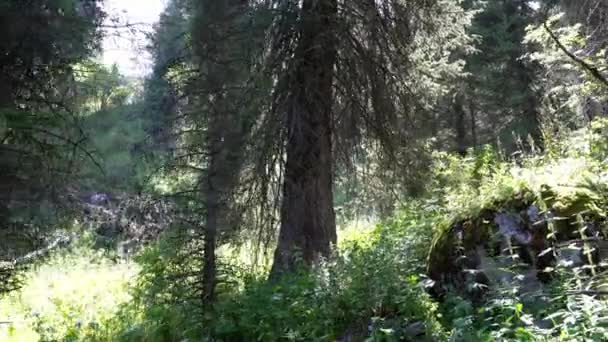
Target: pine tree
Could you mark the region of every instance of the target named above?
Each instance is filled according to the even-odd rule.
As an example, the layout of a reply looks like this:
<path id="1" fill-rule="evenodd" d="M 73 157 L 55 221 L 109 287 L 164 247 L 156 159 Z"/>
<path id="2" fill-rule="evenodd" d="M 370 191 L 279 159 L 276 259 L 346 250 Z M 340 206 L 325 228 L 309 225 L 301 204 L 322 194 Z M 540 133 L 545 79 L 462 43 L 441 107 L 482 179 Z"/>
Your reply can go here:
<path id="1" fill-rule="evenodd" d="M 337 56 L 336 47 L 337 0 L 305 0 L 302 5 L 297 31 L 299 36 L 286 81 L 287 92 L 284 107 L 287 117 L 286 157 L 281 214 L 281 227 L 273 267 L 273 273 L 294 269 L 299 254 L 308 265 L 321 256 L 328 256 L 331 250 L 331 245 L 336 243 L 335 215 L 333 205 L 332 109 L 333 101 L 334 68 Z"/>
<path id="2" fill-rule="evenodd" d="M 274 9 L 278 14 L 270 31 L 270 69 L 277 81 L 273 88 L 272 115 L 261 127 L 271 133 L 261 135 L 262 146 L 278 146 L 270 149 L 273 153 L 286 156 L 285 163 L 279 162 L 279 169 L 284 170 L 279 238 L 273 265 L 273 276 L 293 269 L 299 260 L 309 265 L 322 257 L 328 257 L 336 240 L 335 214 L 333 208 L 334 173 L 337 166 L 347 170 L 353 153 L 367 154 L 370 160 L 377 160 L 385 182 L 415 184 L 413 174 L 422 175 L 421 157 L 414 145 L 418 143 L 415 138 L 420 123 L 415 116 L 421 112 L 432 112 L 431 105 L 443 90 L 443 86 L 430 73 L 460 73 L 460 61 L 442 59 L 447 53 L 468 43 L 464 30 L 471 16 L 454 1 L 389 1 L 382 3 L 366 0 L 351 1 L 347 3 L 331 0 L 317 1 L 276 1 Z M 422 66 L 432 59 L 435 69 L 431 71 Z"/>
<path id="3" fill-rule="evenodd" d="M 466 1 L 465 6 L 477 11 L 469 33 L 478 39 L 475 45 L 476 53 L 466 54 L 466 71 L 469 76 L 465 79 L 460 92 L 470 117 L 469 130 L 471 138 L 466 141 L 467 146 L 475 145 L 469 141 L 476 140 L 475 144 L 482 143 L 495 143 L 498 136 L 509 150 L 516 149 L 514 135 L 526 139 L 529 134 L 537 144 L 542 144 L 541 126 L 539 108 L 540 95 L 534 84 L 538 65 L 522 57 L 531 50 L 524 42 L 525 28 L 535 22 L 537 14 L 531 6 L 531 1 L 518 0 L 516 1 Z M 457 138 L 456 145 L 460 146 L 463 139 Z M 458 115 L 456 110 L 453 115 Z M 457 133 L 458 138 L 462 135 Z"/>

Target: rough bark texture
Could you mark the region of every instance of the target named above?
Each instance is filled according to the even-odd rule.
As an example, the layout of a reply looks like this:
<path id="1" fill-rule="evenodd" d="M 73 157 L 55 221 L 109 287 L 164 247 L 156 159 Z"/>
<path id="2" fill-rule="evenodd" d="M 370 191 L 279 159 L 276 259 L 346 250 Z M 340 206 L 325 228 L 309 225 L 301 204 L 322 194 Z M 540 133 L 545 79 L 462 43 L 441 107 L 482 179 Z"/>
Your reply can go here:
<path id="1" fill-rule="evenodd" d="M 294 58 L 293 75 L 290 81 L 290 95 L 286 122 L 288 127 L 287 155 L 281 212 L 281 227 L 272 272 L 273 276 L 293 269 L 299 260 L 311 265 L 319 256 L 328 256 L 336 239 L 335 215 L 333 206 L 332 107 L 332 88 L 336 55 L 334 26 L 337 10 L 337 0 L 305 0 L 302 5 L 300 36 Z"/>

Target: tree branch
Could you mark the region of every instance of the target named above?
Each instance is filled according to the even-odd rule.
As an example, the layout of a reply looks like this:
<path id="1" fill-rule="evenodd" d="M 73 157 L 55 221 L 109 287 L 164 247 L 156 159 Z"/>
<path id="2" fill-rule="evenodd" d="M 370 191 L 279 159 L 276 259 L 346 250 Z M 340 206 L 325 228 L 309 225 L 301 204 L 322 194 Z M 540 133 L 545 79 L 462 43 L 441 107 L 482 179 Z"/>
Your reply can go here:
<path id="1" fill-rule="evenodd" d="M 565 53 L 567 56 L 578 64 L 595 78 L 608 88 L 608 80 L 599 70 L 596 66 L 588 63 L 567 49 L 559 39 L 555 33 L 550 29 L 546 21 L 544 21 L 543 26 L 544 28 L 561 51 Z"/>

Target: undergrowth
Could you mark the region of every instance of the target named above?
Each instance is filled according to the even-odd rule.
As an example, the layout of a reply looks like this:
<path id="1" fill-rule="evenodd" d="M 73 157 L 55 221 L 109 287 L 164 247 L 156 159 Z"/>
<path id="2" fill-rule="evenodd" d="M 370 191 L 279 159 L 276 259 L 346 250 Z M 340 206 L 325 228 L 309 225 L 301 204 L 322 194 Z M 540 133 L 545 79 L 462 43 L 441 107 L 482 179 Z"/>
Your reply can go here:
<path id="1" fill-rule="evenodd" d="M 118 263 L 105 252 L 93 249 L 91 244 L 84 242 L 65 251 L 57 252 L 41 263 L 32 266 L 24 276 L 24 287 L 0 299 L 0 319 L 3 323 L 0 327 L 0 341 L 28 342 L 37 341 L 109 341 L 105 337 L 110 335 L 111 325 L 107 324 L 117 314 L 121 304 L 128 302 L 131 298 L 128 289 L 137 272 L 137 265 L 130 263 Z"/>
<path id="2" fill-rule="evenodd" d="M 176 230 L 144 249 L 136 259 L 138 267 L 125 263 L 115 263 L 108 258 L 85 249 L 56 255 L 27 273 L 26 287 L 1 300 L 0 307 L 1 320 L 13 323 L 0 325 L 0 341 L 291 341 L 506 341 L 603 340 L 608 333 L 608 304 L 594 292 L 585 292 L 584 272 L 558 274 L 542 292 L 525 298 L 518 294 L 517 284 L 492 289 L 481 304 L 449 292 L 440 302 L 428 293 L 429 279 L 425 277 L 429 248 L 454 221 L 478 216 L 482 210 L 502 205 L 522 193 L 533 201 L 548 187 L 557 191 L 556 201 L 575 201 L 583 195 L 595 199 L 597 213 L 604 215 L 608 206 L 608 148 L 605 137 L 608 121 L 597 121 L 587 130 L 575 132 L 546 145 L 544 152 L 508 158 L 499 150 L 486 147 L 463 158 L 445 153 L 437 153 L 426 196 L 404 203 L 393 217 L 370 228 L 344 230 L 334 256 L 311 270 L 302 269 L 273 282 L 267 281 L 267 274 L 226 255 L 221 260 L 217 302 L 205 311 L 200 304 L 200 255 L 193 252 L 200 249 L 199 241 Z M 602 273 L 592 280 L 600 284 L 606 280 Z"/>

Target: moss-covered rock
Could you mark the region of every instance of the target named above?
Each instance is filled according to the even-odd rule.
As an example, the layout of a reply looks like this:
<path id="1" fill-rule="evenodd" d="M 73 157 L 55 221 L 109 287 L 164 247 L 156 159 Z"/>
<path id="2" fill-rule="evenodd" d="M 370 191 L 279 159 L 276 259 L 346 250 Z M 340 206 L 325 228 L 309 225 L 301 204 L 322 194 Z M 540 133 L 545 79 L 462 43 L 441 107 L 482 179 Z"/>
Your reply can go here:
<path id="1" fill-rule="evenodd" d="M 593 262 L 592 258 L 588 255 L 573 257 L 565 251 L 563 253 L 559 250 L 579 242 L 578 254 L 593 248 L 583 248 L 588 239 L 604 240 L 605 202 L 606 196 L 584 187 L 556 187 L 542 186 L 539 194 L 527 190 L 505 200 L 497 201 L 474 217 L 454 218 L 438 230 L 430 250 L 428 261 L 428 276 L 435 281 L 435 293 L 440 294 L 448 288 L 469 296 L 477 297 L 489 287 L 498 283 L 513 281 L 513 275 L 519 274 L 519 278 L 535 278 L 530 281 L 545 282 L 552 277 L 547 271 L 552 269 L 562 258 L 569 258 L 569 262 L 560 263 L 566 265 Z"/>

